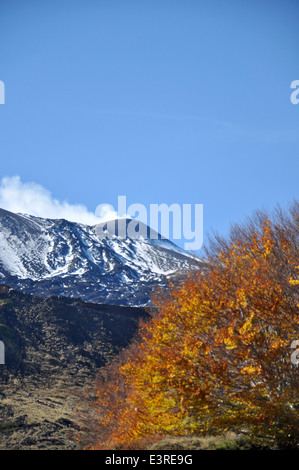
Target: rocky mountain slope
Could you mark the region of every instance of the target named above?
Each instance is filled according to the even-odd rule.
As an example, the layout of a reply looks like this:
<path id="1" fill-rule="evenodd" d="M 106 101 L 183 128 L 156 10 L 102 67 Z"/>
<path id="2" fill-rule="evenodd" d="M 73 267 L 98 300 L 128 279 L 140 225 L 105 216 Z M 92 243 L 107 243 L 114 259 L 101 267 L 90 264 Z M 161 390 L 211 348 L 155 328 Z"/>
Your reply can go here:
<path id="1" fill-rule="evenodd" d="M 20 290 L 41 296 L 60 295 L 79 297 L 88 301 L 122 305 L 144 305 L 148 303 L 153 288 L 158 285 L 163 286 L 168 278 L 199 268 L 200 261 L 158 234 L 155 239 L 149 237 L 149 227 L 143 226 L 145 236 L 129 236 L 123 239 L 120 235 L 120 221 L 116 221 L 114 234 L 106 227 L 106 239 L 99 238 L 99 229 L 105 229 L 100 226 L 88 226 L 63 220 L 49 220 L 26 215 L 16 214 L 0 209 L 0 281 Z M 130 220 L 122 219 L 127 227 Z"/>
<path id="2" fill-rule="evenodd" d="M 77 445 L 72 436 L 77 427 L 76 409 L 80 404 L 80 394 L 85 386 L 92 386 L 97 371 L 131 341 L 138 329 L 139 321 L 148 319 L 148 313 L 143 308 L 106 305 L 87 303 L 80 300 L 61 297 L 41 298 L 11 290 L 9 294 L 0 295 L 0 339 L 5 345 L 5 365 L 0 365 L 0 449 L 74 449 Z"/>

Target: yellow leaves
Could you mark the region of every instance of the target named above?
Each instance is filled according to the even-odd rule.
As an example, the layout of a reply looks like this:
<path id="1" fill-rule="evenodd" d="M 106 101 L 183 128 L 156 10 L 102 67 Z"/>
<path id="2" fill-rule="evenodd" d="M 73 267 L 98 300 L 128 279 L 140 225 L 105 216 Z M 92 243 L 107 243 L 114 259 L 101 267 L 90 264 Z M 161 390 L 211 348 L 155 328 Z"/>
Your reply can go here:
<path id="1" fill-rule="evenodd" d="M 219 346 L 223 343 L 225 345 L 226 349 L 230 350 L 231 349 L 235 349 L 237 346 L 237 339 L 235 335 L 234 328 L 234 324 L 233 324 L 228 327 L 219 329 L 215 339 L 215 346 Z"/>
<path id="2" fill-rule="evenodd" d="M 252 325 L 254 317 L 254 313 L 252 311 L 249 316 L 244 322 L 242 326 L 238 330 L 239 334 L 243 335 L 247 333 L 252 327 Z"/>
<path id="3" fill-rule="evenodd" d="M 256 376 L 260 375 L 261 371 L 260 366 L 256 365 L 257 366 L 250 365 L 252 366 L 245 366 L 241 369 L 240 373 L 244 375 L 252 375 Z"/>
<path id="4" fill-rule="evenodd" d="M 237 290 L 236 296 L 240 306 L 244 308 L 247 306 L 247 297 L 245 292 L 245 288 L 244 290 L 243 288 L 238 291 Z"/>
<path id="5" fill-rule="evenodd" d="M 263 256 L 266 257 L 270 254 L 273 248 L 274 244 L 273 234 L 271 226 L 271 222 L 267 219 L 262 226 L 262 230 L 263 234 L 261 238 L 262 245 L 263 249 Z"/>
<path id="6" fill-rule="evenodd" d="M 291 276 L 288 280 L 289 284 L 294 285 L 299 285 L 299 279 L 295 279 L 292 277 Z M 295 266 L 295 268 L 298 272 L 299 270 L 299 266 Z"/>
<path id="7" fill-rule="evenodd" d="M 271 239 L 264 237 L 262 242 L 263 244 L 263 256 L 266 257 L 271 253 L 273 246 L 273 241 Z"/>
<path id="8" fill-rule="evenodd" d="M 224 338 L 224 343 L 226 347 L 226 349 L 230 349 L 228 350 L 235 349 L 237 346 L 237 342 L 233 339 L 230 337 L 226 337 L 228 338 Z"/>
<path id="9" fill-rule="evenodd" d="M 282 347 L 286 345 L 287 343 L 286 341 L 280 338 L 278 338 L 276 339 L 271 344 L 270 350 L 271 348 L 271 350 L 275 350 Z"/>

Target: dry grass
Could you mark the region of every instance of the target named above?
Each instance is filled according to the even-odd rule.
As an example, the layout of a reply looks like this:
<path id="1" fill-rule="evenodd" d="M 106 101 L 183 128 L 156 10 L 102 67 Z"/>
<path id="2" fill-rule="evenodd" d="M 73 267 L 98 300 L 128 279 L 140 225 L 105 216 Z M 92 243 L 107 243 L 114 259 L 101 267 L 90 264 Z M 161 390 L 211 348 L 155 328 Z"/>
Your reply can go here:
<path id="1" fill-rule="evenodd" d="M 227 432 L 226 434 L 218 436 L 205 436 L 201 437 L 197 436 L 175 437 L 166 437 L 152 444 L 147 447 L 148 450 L 236 450 L 249 448 L 250 444 L 248 438 L 240 436 L 232 432 Z"/>
<path id="2" fill-rule="evenodd" d="M 0 418 L 0 450 L 15 450 L 20 449 L 24 450 L 41 449 L 72 449 L 76 448 L 76 442 L 74 442 L 72 435 L 76 418 L 76 411 L 78 404 L 78 396 L 80 388 L 66 386 L 58 380 L 50 386 L 38 384 L 35 388 L 31 382 L 15 383 L 1 389 L 5 396 L 1 398 L 1 404 L 0 411 L 2 415 Z"/>

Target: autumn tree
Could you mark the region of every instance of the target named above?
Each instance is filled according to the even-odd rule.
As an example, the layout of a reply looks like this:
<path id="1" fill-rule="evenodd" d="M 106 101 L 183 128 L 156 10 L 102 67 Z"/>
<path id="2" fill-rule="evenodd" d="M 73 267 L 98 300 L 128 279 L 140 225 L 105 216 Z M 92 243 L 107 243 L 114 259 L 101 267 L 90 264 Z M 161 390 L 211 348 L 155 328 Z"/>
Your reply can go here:
<path id="1" fill-rule="evenodd" d="M 298 367 L 291 363 L 291 343 L 299 338 L 298 294 L 299 274 L 298 246 L 299 242 L 299 206 L 296 202 L 286 214 L 278 208 L 271 217 L 259 212 L 244 225 L 233 225 L 229 238 L 225 239 L 216 235 L 210 240 L 203 269 L 193 272 L 183 282 L 171 284 L 167 294 L 156 293 L 155 306 L 159 309 L 150 321 L 141 326 L 139 337 L 129 349 L 103 372 L 96 385 L 97 430 L 90 445 L 94 448 L 134 447 L 145 437 L 169 434 L 173 435 L 218 433 L 228 429 L 246 432 L 253 436 L 262 435 L 284 446 L 298 442 L 299 430 Z"/>

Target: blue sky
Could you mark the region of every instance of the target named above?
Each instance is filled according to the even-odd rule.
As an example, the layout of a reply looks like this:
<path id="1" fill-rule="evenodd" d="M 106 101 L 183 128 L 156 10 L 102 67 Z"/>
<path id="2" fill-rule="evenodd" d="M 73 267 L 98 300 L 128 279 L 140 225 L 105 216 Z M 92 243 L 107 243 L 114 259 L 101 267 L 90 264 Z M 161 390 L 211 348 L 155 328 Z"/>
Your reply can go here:
<path id="1" fill-rule="evenodd" d="M 118 195 L 127 195 L 128 204 L 141 203 L 148 207 L 152 203 L 204 204 L 204 235 L 214 230 L 226 235 L 231 222 L 241 222 L 257 208 L 271 209 L 278 203 L 285 207 L 298 195 L 299 106 L 291 103 L 291 82 L 299 78 L 299 3 L 295 0 L 205 0 L 140 0 L 32 1 L 0 0 L 0 79 L 5 83 L 5 105 L 0 105 L 0 178 L 20 176 L 19 183 L 40 185 L 36 200 L 44 187 L 56 201 L 83 205 L 92 213 L 100 203 L 108 203 L 116 207 Z"/>

